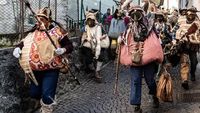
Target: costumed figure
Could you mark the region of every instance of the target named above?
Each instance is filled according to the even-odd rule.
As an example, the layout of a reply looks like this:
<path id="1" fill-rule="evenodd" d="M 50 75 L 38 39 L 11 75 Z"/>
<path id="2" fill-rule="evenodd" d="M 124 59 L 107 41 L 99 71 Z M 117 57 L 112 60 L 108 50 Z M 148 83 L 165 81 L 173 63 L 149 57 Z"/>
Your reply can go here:
<path id="1" fill-rule="evenodd" d="M 161 41 L 162 46 L 164 47 L 164 46 L 172 41 L 172 39 L 170 31 L 171 31 L 170 28 L 171 28 L 169 24 L 167 23 L 167 19 L 165 15 L 161 12 L 156 12 L 155 17 L 156 21 L 155 24 L 155 28 L 158 35 Z"/>
<path id="2" fill-rule="evenodd" d="M 59 71 L 60 69 L 65 67 L 67 65 L 62 62 L 64 57 L 60 56 L 63 55 L 70 53 L 73 49 L 72 43 L 71 43 L 66 35 L 67 34 L 64 30 L 57 26 L 53 26 L 51 21 L 51 10 L 47 7 L 46 7 L 39 10 L 36 15 L 37 20 L 36 29 L 28 34 L 13 51 L 13 55 L 17 58 L 19 58 L 19 62 L 27 77 L 31 80 L 30 87 L 30 96 L 35 99 L 40 101 L 41 105 L 41 113 L 52 113 L 53 111 L 53 106 L 55 103 L 55 96 L 58 79 L 59 75 Z M 49 34 L 49 38 L 47 34 L 47 32 Z M 50 39 L 50 37 L 52 39 L 52 43 Z"/>
<path id="3" fill-rule="evenodd" d="M 88 12 L 86 14 L 86 23 L 85 27 L 84 32 L 81 39 L 81 48 L 82 62 L 85 67 L 84 67 L 86 72 L 88 73 L 92 72 L 92 66 L 94 63 L 95 71 L 95 80 L 97 80 L 97 82 L 101 82 L 102 80 L 102 76 L 100 74 L 100 70 L 102 65 L 102 61 L 103 59 L 101 53 L 102 50 L 100 44 L 100 40 L 102 36 L 102 31 L 101 27 L 98 23 L 96 19 L 96 13 Z"/>
<path id="4" fill-rule="evenodd" d="M 156 20 L 154 24 L 156 32 L 161 42 L 162 47 L 164 52 L 167 51 L 167 47 L 166 45 L 170 44 L 172 40 L 172 37 L 170 32 L 170 28 L 171 28 L 169 24 L 167 22 L 167 17 L 162 13 L 164 12 L 159 11 L 157 12 L 156 12 L 155 16 L 155 20 Z M 158 66 L 158 70 L 157 75 L 160 75 L 160 73 L 162 69 L 163 64 L 162 64 Z M 165 64 L 168 63 L 167 59 L 166 57 L 163 63 Z"/>
<path id="5" fill-rule="evenodd" d="M 196 54 L 199 49 L 200 39 L 199 20 L 197 14 L 196 15 L 197 9 L 194 7 L 187 9 L 186 18 L 181 20 L 179 28 L 176 33 L 176 40 L 175 40 L 172 42 L 180 46 L 179 51 L 178 49 L 180 56 L 180 65 L 181 63 L 180 69 L 181 67 L 180 72 L 182 80 L 182 87 L 187 90 L 189 89 L 188 82 L 189 72 L 191 76 L 191 81 L 195 81 L 195 73 L 197 62 L 197 58 Z M 190 68 L 191 66 L 191 70 Z"/>
<path id="6" fill-rule="evenodd" d="M 141 104 L 142 84 L 142 78 L 143 74 L 149 89 L 149 94 L 152 95 L 153 103 L 153 107 L 157 108 L 158 106 L 159 108 L 159 101 L 157 97 L 156 96 L 156 90 L 157 88 L 155 79 L 154 79 L 156 71 L 156 64 L 157 62 L 162 63 L 163 59 L 163 53 L 161 45 L 159 40 L 153 28 L 153 23 L 150 23 L 148 19 L 144 16 L 144 10 L 139 6 L 133 6 L 132 4 L 129 10 L 129 15 L 131 19 L 129 26 L 122 36 L 118 38 L 118 42 L 120 45 L 120 64 L 130 66 L 131 78 L 131 85 L 130 104 L 135 106 L 134 107 L 134 113 L 141 113 L 142 109 L 140 108 Z"/>
<path id="7" fill-rule="evenodd" d="M 180 25 L 186 21 L 186 16 L 185 18 L 187 10 L 188 9 L 179 9 L 179 16 L 177 22 L 173 27 L 171 31 L 172 33 L 172 38 L 175 39 L 176 37 L 176 31 L 179 29 Z"/>

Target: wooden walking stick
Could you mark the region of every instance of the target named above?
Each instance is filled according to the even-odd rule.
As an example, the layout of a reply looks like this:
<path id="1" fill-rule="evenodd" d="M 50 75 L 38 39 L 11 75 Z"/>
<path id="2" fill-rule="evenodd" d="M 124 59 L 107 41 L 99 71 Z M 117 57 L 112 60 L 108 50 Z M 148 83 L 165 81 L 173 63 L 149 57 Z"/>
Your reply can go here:
<path id="1" fill-rule="evenodd" d="M 119 93 L 118 92 L 118 85 L 119 77 L 119 73 L 120 59 L 121 50 L 121 46 L 122 45 L 118 44 L 117 49 L 117 59 L 116 66 L 115 79 L 114 93 L 115 94 Z"/>
<path id="2" fill-rule="evenodd" d="M 65 67 L 66 65 L 68 69 L 70 74 L 71 74 L 76 81 L 77 81 L 78 85 L 80 85 L 80 82 L 79 81 L 72 71 L 71 71 L 69 66 L 68 65 L 68 59 L 62 55 L 61 56 L 63 59 Z M 56 50 L 57 48 L 57 46 L 56 45 L 49 34 L 46 28 L 43 23 L 41 23 L 42 25 L 45 29 L 45 31 L 44 29 L 45 33 L 54 47 Z M 30 6 L 30 3 L 27 1 L 25 1 L 25 5 L 29 8 L 32 13 L 37 21 L 39 22 L 39 21 L 36 16 L 36 14 L 32 9 Z M 64 30 L 63 26 L 62 28 L 61 26 L 61 25 L 54 21 L 53 22 L 57 24 L 58 24 L 59 28 L 60 27 Z"/>

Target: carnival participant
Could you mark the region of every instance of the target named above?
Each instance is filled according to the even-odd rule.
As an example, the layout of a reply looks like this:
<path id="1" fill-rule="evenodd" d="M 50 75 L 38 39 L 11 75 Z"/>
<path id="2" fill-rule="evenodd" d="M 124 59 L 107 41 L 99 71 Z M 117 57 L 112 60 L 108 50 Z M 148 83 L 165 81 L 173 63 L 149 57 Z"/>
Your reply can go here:
<path id="1" fill-rule="evenodd" d="M 164 12 L 158 11 L 155 14 L 155 22 L 154 24 L 156 32 L 161 42 L 161 44 L 164 52 L 165 50 L 166 52 L 165 48 L 166 50 L 166 45 L 171 43 L 172 39 L 172 37 L 170 32 L 171 30 L 169 29 L 171 29 L 170 25 L 167 21 L 167 17 L 162 13 Z M 157 74 L 159 77 L 162 71 L 163 66 L 168 63 L 166 56 L 165 59 L 163 63 L 159 65 L 158 64 L 158 69 Z"/>
<path id="2" fill-rule="evenodd" d="M 156 19 L 155 26 L 156 32 L 158 35 L 161 41 L 161 43 L 163 46 L 164 48 L 164 46 L 172 41 L 171 32 L 170 34 L 171 29 L 170 31 L 171 28 L 169 23 L 167 23 L 167 18 L 162 12 L 158 11 L 157 13 L 156 11 L 155 18 Z"/>
<path id="3" fill-rule="evenodd" d="M 144 10 L 139 6 L 133 6 L 132 4 L 129 10 L 129 15 L 131 19 L 131 21 L 128 28 L 121 37 L 118 38 L 118 43 L 119 43 L 121 47 L 120 63 L 125 65 L 129 65 L 130 66 L 131 78 L 131 85 L 130 104 L 135 106 L 134 107 L 134 113 L 141 113 L 142 111 L 141 107 L 142 83 L 142 79 L 143 75 L 144 77 L 149 89 L 149 94 L 152 95 L 153 103 L 153 107 L 158 108 L 159 106 L 159 101 L 157 97 L 156 96 L 156 83 L 154 77 L 155 77 L 156 69 L 156 61 L 162 62 L 163 58 L 163 54 L 161 45 L 159 40 L 153 29 L 153 23 L 149 23 L 147 18 L 144 15 Z M 148 53 L 151 53 L 148 57 L 146 56 L 148 52 L 146 51 L 150 49 L 150 48 L 154 48 L 154 50 Z M 157 51 L 155 55 L 153 55 L 153 51 Z M 152 39 L 156 42 L 151 44 L 152 40 L 151 40 Z M 144 45 L 145 43 L 149 46 Z M 126 56 L 126 55 L 130 55 L 131 56 Z M 148 45 L 147 43 L 151 43 Z"/>
<path id="4" fill-rule="evenodd" d="M 199 49 L 200 40 L 199 31 L 199 20 L 197 14 L 196 15 L 197 9 L 194 7 L 190 7 L 192 8 L 187 9 L 186 13 L 186 17 L 185 19 L 181 19 L 181 21 L 179 25 L 179 28 L 176 33 L 176 40 L 175 40 L 172 42 L 178 44 L 178 42 L 182 42 L 184 43 L 179 46 L 181 46 L 180 53 L 180 61 L 181 65 L 180 68 L 180 72 L 182 80 L 182 87 L 187 90 L 189 89 L 188 80 L 189 75 L 189 71 L 190 71 L 191 79 L 191 81 L 195 81 L 195 73 L 197 62 L 197 58 L 196 54 Z M 190 61 L 191 65 L 190 67 L 189 63 Z M 188 30 L 191 29 L 193 30 Z M 191 66 L 191 70 L 190 68 Z"/>
<path id="5" fill-rule="evenodd" d="M 102 31 L 101 27 L 98 23 L 96 19 L 96 13 L 91 12 L 87 12 L 86 15 L 86 23 L 85 27 L 84 32 L 81 39 L 81 49 L 82 59 L 85 66 L 85 70 L 87 71 L 91 71 L 92 69 L 92 65 L 95 64 L 95 79 L 97 82 L 101 82 L 102 80 L 102 76 L 100 75 L 100 71 L 102 64 L 103 58 L 101 57 L 104 57 L 100 54 L 102 54 L 101 50 L 102 51 L 100 44 L 100 40 L 102 36 Z"/>
<path id="6" fill-rule="evenodd" d="M 174 9 L 172 13 L 169 17 L 168 22 L 170 23 L 172 27 L 174 27 L 178 20 L 178 15 L 179 17 L 178 12 L 178 10 L 176 9 Z"/>
<path id="7" fill-rule="evenodd" d="M 41 106 L 41 113 L 52 113 L 53 111 L 53 106 L 55 103 L 55 98 L 56 90 L 59 74 L 59 70 L 64 67 L 65 64 L 62 62 L 63 58 L 61 55 L 67 54 L 71 52 L 73 49 L 72 43 L 71 43 L 66 35 L 67 34 L 64 30 L 57 26 L 54 27 L 52 24 L 51 14 L 51 10 L 47 7 L 40 9 L 36 14 L 37 21 L 36 28 L 33 32 L 31 32 L 22 40 L 21 41 L 19 45 L 14 49 L 13 54 L 16 58 L 19 58 L 19 62 L 25 73 L 26 77 L 28 77 L 32 80 L 30 86 L 30 96 L 36 100 L 40 100 Z M 52 42 L 50 40 L 51 38 Z"/>
<path id="8" fill-rule="evenodd" d="M 183 21 L 184 23 L 186 20 L 186 15 L 187 9 L 179 9 L 179 16 L 177 22 L 173 27 L 171 33 L 172 31 L 172 38 L 175 39 L 176 39 L 176 32 L 179 28 Z"/>

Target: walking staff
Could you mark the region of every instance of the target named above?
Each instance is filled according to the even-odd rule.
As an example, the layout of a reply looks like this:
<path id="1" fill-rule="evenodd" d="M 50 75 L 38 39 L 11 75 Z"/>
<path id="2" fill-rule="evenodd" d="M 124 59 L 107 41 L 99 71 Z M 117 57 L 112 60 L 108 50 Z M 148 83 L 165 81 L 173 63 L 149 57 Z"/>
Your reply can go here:
<path id="1" fill-rule="evenodd" d="M 63 58 L 63 62 L 65 63 L 63 63 L 66 67 L 67 65 L 67 67 L 69 71 L 69 72 L 76 81 L 78 84 L 79 86 L 80 84 L 80 83 L 78 79 L 77 78 L 70 69 L 70 67 L 68 65 L 68 59 L 62 55 L 60 56 Z M 39 21 L 36 17 L 36 15 L 34 11 L 32 9 L 29 2 L 27 1 L 25 1 L 25 4 L 30 10 L 36 19 L 38 23 Z M 56 45 L 49 34 L 46 28 L 44 30 L 45 32 L 52 44 L 55 48 L 56 49 L 57 49 Z M 51 19 L 51 21 L 58 25 L 65 33 L 67 31 L 61 26 L 62 25 L 57 22 Z M 44 24 L 43 26 L 45 27 Z"/>

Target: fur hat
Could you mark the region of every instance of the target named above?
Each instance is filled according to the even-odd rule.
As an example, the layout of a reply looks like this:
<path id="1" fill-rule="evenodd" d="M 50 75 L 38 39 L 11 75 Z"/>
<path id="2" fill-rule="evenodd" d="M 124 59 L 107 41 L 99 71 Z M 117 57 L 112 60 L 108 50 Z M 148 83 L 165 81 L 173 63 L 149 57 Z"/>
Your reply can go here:
<path id="1" fill-rule="evenodd" d="M 165 22 L 166 20 L 167 22 L 167 17 L 166 12 L 164 12 L 160 10 L 155 13 L 156 18 L 158 16 L 162 16 Z"/>
<path id="2" fill-rule="evenodd" d="M 194 14 L 196 14 L 196 12 L 200 12 L 195 8 L 197 7 L 190 7 L 192 8 L 188 8 L 187 11 L 187 15 Z"/>
<path id="3" fill-rule="evenodd" d="M 97 21 L 96 17 L 97 11 L 96 13 L 90 12 L 86 12 L 86 22 L 89 18 L 95 20 L 96 23 Z"/>
<path id="4" fill-rule="evenodd" d="M 187 11 L 194 12 L 195 12 L 195 13 L 199 11 L 195 8 L 197 7 L 190 7 L 192 8 L 188 8 Z"/>
<path id="5" fill-rule="evenodd" d="M 47 7 L 45 7 L 41 9 L 37 12 L 36 16 L 41 17 L 43 17 L 47 19 L 48 20 L 52 19 L 51 18 L 51 10 Z"/>
<path id="6" fill-rule="evenodd" d="M 133 10 L 137 10 L 143 12 L 144 12 L 144 11 L 141 6 L 137 5 L 135 5 L 131 3 L 130 6 L 129 10 L 128 11 L 130 14 Z"/>

